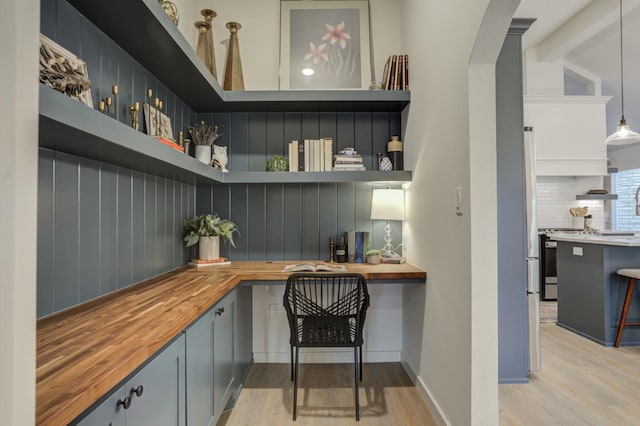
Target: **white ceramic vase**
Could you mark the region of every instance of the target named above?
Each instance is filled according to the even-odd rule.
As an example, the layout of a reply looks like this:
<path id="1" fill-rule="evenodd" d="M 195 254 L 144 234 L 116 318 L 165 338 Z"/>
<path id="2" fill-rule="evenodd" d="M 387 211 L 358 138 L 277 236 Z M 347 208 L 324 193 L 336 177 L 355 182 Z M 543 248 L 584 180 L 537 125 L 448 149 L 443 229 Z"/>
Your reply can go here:
<path id="1" fill-rule="evenodd" d="M 199 239 L 199 259 L 206 260 L 214 260 L 219 258 L 219 236 L 201 236 Z"/>
<path id="2" fill-rule="evenodd" d="M 211 150 L 211 146 L 209 145 L 195 145 L 195 158 L 199 161 L 204 163 L 205 164 L 209 165 L 211 161 L 212 157 Z"/>

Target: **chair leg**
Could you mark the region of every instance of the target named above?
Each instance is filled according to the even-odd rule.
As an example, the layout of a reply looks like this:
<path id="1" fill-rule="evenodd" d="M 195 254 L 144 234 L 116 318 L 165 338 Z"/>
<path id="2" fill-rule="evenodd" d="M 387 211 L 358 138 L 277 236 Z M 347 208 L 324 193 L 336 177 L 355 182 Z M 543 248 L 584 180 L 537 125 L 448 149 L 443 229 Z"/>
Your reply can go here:
<path id="1" fill-rule="evenodd" d="M 360 377 L 360 381 L 362 381 L 363 375 L 363 368 L 362 364 L 363 364 L 362 350 L 362 346 L 360 346 L 359 349 L 359 361 Z"/>
<path id="2" fill-rule="evenodd" d="M 619 324 L 614 345 L 614 347 L 618 348 L 621 340 L 622 333 L 626 323 L 626 320 L 634 290 L 636 283 L 636 278 L 629 278 L 626 294 L 622 310 Z"/>
<path id="3" fill-rule="evenodd" d="M 299 347 L 295 347 L 295 356 L 294 379 L 294 383 L 293 406 L 293 421 L 295 421 L 297 417 L 297 402 L 298 380 L 298 375 L 299 353 Z"/>
<path id="4" fill-rule="evenodd" d="M 291 381 L 295 380 L 294 379 L 294 361 L 293 356 L 294 358 L 293 351 L 293 345 L 291 345 L 290 348 L 290 359 L 291 377 Z"/>
<path id="5" fill-rule="evenodd" d="M 359 421 L 360 417 L 359 408 L 359 391 L 358 368 L 358 348 L 354 346 L 354 385 L 355 399 L 355 403 L 356 421 Z"/>

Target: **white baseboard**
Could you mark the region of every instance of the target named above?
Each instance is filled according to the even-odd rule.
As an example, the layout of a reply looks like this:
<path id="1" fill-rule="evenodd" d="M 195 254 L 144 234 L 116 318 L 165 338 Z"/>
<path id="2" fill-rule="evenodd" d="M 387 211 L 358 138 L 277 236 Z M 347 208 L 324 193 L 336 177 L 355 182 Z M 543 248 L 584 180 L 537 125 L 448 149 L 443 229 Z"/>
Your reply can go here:
<path id="1" fill-rule="evenodd" d="M 450 425 L 444 414 L 421 377 L 417 376 L 407 362 L 403 361 L 401 363 L 404 369 L 418 390 L 421 396 L 438 425 L 446 426 Z"/>
<path id="2" fill-rule="evenodd" d="M 353 363 L 353 349 L 339 350 L 321 350 L 321 348 L 301 348 L 299 358 L 300 363 Z M 382 362 L 401 362 L 401 351 L 363 351 L 363 360 L 365 363 Z M 290 363 L 290 352 L 254 352 L 254 363 Z"/>

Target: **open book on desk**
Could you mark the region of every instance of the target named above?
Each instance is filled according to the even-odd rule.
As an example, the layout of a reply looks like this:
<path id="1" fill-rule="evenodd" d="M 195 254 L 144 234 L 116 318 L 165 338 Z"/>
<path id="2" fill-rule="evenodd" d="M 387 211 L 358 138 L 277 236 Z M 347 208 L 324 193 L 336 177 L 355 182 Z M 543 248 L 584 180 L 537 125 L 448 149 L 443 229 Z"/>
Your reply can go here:
<path id="1" fill-rule="evenodd" d="M 314 272 L 347 272 L 347 268 L 343 265 L 339 265 L 322 262 L 309 262 L 307 263 L 302 263 L 298 264 L 286 265 L 282 272 L 299 272 L 303 271 Z"/>

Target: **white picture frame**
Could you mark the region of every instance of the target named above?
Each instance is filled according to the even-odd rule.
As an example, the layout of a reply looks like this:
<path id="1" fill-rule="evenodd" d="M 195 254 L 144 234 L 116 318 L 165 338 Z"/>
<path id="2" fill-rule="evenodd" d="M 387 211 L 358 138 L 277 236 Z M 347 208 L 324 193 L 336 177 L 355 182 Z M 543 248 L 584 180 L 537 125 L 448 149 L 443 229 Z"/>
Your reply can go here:
<path id="1" fill-rule="evenodd" d="M 371 82 L 369 14 L 369 2 L 365 0 L 341 1 L 290 1 L 282 0 L 281 5 L 280 65 L 280 90 L 368 89 Z"/>

